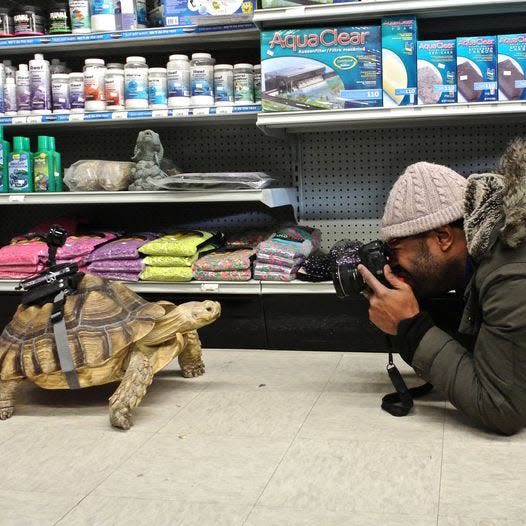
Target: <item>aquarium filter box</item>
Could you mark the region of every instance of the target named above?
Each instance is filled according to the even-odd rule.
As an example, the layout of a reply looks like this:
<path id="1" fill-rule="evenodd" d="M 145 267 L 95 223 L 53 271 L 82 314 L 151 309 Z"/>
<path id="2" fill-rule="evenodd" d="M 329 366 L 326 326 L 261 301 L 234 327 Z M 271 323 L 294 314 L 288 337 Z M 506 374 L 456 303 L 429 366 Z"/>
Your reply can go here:
<path id="1" fill-rule="evenodd" d="M 264 111 L 285 111 L 358 108 L 382 106 L 381 32 L 379 26 L 341 26 L 343 27 L 291 29 L 267 31 L 262 32 L 262 104 Z"/>
<path id="2" fill-rule="evenodd" d="M 499 100 L 526 100 L 526 34 L 498 35 L 498 76 Z"/>
<path id="3" fill-rule="evenodd" d="M 256 0 L 163 0 L 162 6 L 163 26 L 195 26 L 224 25 L 251 22 L 253 13 L 256 7 Z"/>

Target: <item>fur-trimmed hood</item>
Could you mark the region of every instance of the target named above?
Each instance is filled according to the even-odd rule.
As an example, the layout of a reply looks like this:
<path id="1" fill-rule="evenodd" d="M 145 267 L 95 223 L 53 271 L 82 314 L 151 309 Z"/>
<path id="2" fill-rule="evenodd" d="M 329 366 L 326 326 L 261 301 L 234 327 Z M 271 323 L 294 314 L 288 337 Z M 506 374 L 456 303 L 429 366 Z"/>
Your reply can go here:
<path id="1" fill-rule="evenodd" d="M 475 260 L 479 261 L 488 255 L 494 242 L 498 239 L 511 248 L 515 248 L 526 241 L 526 139 L 515 139 L 508 147 L 501 159 L 497 173 L 475 174 L 469 177 L 465 201 L 465 219 L 464 224 L 469 253 Z"/>

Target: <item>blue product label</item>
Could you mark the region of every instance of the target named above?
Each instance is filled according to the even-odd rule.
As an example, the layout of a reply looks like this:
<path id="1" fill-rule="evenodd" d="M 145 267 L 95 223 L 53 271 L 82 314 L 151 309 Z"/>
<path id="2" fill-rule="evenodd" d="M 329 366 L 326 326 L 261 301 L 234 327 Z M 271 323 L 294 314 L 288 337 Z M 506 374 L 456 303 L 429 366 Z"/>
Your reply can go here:
<path id="1" fill-rule="evenodd" d="M 181 26 L 196 25 L 198 19 L 205 17 L 212 17 L 216 16 L 229 17 L 231 22 L 242 21 L 244 16 L 253 14 L 257 4 L 256 0 L 231 0 L 228 2 L 222 2 L 215 0 L 210 1 L 206 0 L 163 0 L 163 26 Z"/>
<path id="2" fill-rule="evenodd" d="M 2 142 L 0 140 L 0 192 L 6 192 L 8 188 L 4 188 L 3 167 L 4 169 L 4 146 Z"/>
<path id="3" fill-rule="evenodd" d="M 91 16 L 98 15 L 114 15 L 115 11 L 115 6 L 113 0 L 91 0 Z"/>
<path id="4" fill-rule="evenodd" d="M 13 153 L 10 157 L 8 168 L 9 187 L 11 191 L 29 191 L 29 177 L 30 165 L 28 155 L 25 153 Z"/>
<path id="5" fill-rule="evenodd" d="M 499 94 L 499 100 L 526 100 L 526 34 L 498 35 L 498 72 Z"/>
<path id="6" fill-rule="evenodd" d="M 453 38 L 449 40 L 440 40 L 418 41 L 418 104 L 444 104 L 457 102 L 457 73 L 456 42 Z"/>
<path id="7" fill-rule="evenodd" d="M 192 96 L 208 96 L 212 95 L 211 87 L 209 82 L 203 79 L 192 79 L 191 92 Z"/>
<path id="8" fill-rule="evenodd" d="M 178 81 L 172 80 L 168 82 L 168 91 L 169 97 L 185 97 L 189 96 L 189 91 L 185 85 Z"/>
<path id="9" fill-rule="evenodd" d="M 148 100 L 147 81 L 147 73 L 145 74 L 141 72 L 139 73 L 130 73 L 126 72 L 125 97 L 127 99 L 144 100 Z"/>
<path id="10" fill-rule="evenodd" d="M 149 83 L 148 97 L 150 105 L 159 105 L 167 103 L 167 99 L 166 82 L 162 79 L 151 79 Z"/>
<path id="11" fill-rule="evenodd" d="M 415 16 L 392 16 L 382 18 L 382 46 L 384 106 L 404 106 L 417 104 L 417 24 Z"/>
<path id="12" fill-rule="evenodd" d="M 261 38 L 262 44 L 262 103 L 265 111 L 292 111 L 300 109 L 334 109 L 382 106 L 382 96 L 370 96 L 381 91 L 381 38 L 379 26 L 344 26 L 342 27 L 264 31 Z"/>
<path id="13" fill-rule="evenodd" d="M 459 102 L 497 101 L 498 97 L 497 70 L 497 36 L 484 36 L 482 37 L 463 37 L 457 38 L 457 66 Z"/>

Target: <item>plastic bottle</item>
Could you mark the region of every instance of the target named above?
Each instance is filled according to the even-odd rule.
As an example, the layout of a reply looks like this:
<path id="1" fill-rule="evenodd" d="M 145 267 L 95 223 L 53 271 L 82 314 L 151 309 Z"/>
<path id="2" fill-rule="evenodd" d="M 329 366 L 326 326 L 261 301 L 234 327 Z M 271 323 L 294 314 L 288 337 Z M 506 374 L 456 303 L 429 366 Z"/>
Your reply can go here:
<path id="1" fill-rule="evenodd" d="M 0 63 L 0 115 L 4 115 L 5 110 L 4 97 L 5 77 L 5 69 L 3 63 Z"/>
<path id="2" fill-rule="evenodd" d="M 60 59 L 52 59 L 51 62 L 50 67 L 50 71 L 51 75 L 56 74 L 65 74 L 67 70 L 65 63 L 60 61 Z"/>
<path id="3" fill-rule="evenodd" d="M 107 70 L 105 77 L 105 91 L 106 109 L 114 111 L 119 111 L 124 110 L 125 99 L 124 98 L 124 70 L 119 68 L 112 68 Z"/>
<path id="4" fill-rule="evenodd" d="M 57 73 L 57 74 L 52 75 L 52 90 L 53 112 L 56 113 L 69 113 L 71 108 L 70 86 L 69 75 Z"/>
<path id="5" fill-rule="evenodd" d="M 0 173 L 1 179 L 0 188 L 0 192 L 9 192 L 8 175 L 8 167 L 10 148 L 9 142 L 4 139 L 3 131 L 3 127 L 0 127 Z"/>
<path id="6" fill-rule="evenodd" d="M 90 58 L 85 60 L 84 73 L 84 96 L 85 102 L 84 107 L 86 111 L 104 111 L 106 107 L 104 96 L 104 82 L 106 71 L 104 59 Z"/>
<path id="7" fill-rule="evenodd" d="M 118 69 L 124 71 L 124 64 L 120 63 L 108 63 L 106 66 L 107 70 Z"/>
<path id="8" fill-rule="evenodd" d="M 136 0 L 137 19 L 138 27 L 139 29 L 148 27 L 148 13 L 147 4 L 146 0 Z"/>
<path id="9" fill-rule="evenodd" d="M 56 151 L 56 145 L 54 136 L 47 136 L 48 144 L 48 150 L 53 153 L 53 159 L 54 181 L 54 191 L 58 192 L 63 191 L 62 163 L 61 154 Z"/>
<path id="10" fill-rule="evenodd" d="M 115 12 L 116 24 L 117 30 L 135 30 L 138 28 L 137 15 L 135 3 L 135 0 L 121 0 L 116 2 L 116 8 Z"/>
<path id="11" fill-rule="evenodd" d="M 15 79 L 11 77 L 6 78 L 4 86 L 4 112 L 6 116 L 17 116 L 17 101 L 16 86 Z"/>
<path id="12" fill-rule="evenodd" d="M 28 138 L 17 136 L 13 138 L 13 150 L 8 157 L 8 177 L 9 191 L 17 193 L 25 193 L 33 191 L 33 167 L 32 154 L 27 147 L 29 142 Z"/>
<path id="13" fill-rule="evenodd" d="M 148 75 L 148 87 L 149 105 L 150 109 L 164 109 L 168 108 L 167 99 L 167 72 L 166 68 L 150 68 Z"/>
<path id="14" fill-rule="evenodd" d="M 72 33 L 76 34 L 81 33 L 91 33 L 91 29 L 90 4 L 89 0 L 69 0 L 70 16 L 72 27 Z"/>
<path id="15" fill-rule="evenodd" d="M 63 1 L 54 1 L 48 9 L 48 34 L 64 34 L 71 33 L 71 28 L 69 23 L 67 2 Z"/>
<path id="16" fill-rule="evenodd" d="M 148 68 L 145 57 L 131 56 L 126 58 L 126 64 L 124 69 L 125 75 L 125 101 L 126 109 L 148 109 Z"/>
<path id="17" fill-rule="evenodd" d="M 233 70 L 233 66 L 228 64 L 219 64 L 214 67 L 214 104 L 217 106 L 234 106 L 234 101 Z"/>
<path id="18" fill-rule="evenodd" d="M 12 65 L 12 61 L 8 59 L 4 59 L 3 62 L 5 73 L 5 77 L 8 78 L 15 78 L 16 69 L 17 68 Z"/>
<path id="19" fill-rule="evenodd" d="M 38 150 L 33 156 L 34 182 L 34 191 L 39 192 L 54 191 L 55 184 L 54 171 L 54 163 L 53 152 L 49 150 L 48 141 L 48 137 L 44 136 L 38 136 Z"/>
<path id="20" fill-rule="evenodd" d="M 190 104 L 190 63 L 187 55 L 175 54 L 169 57 L 169 61 L 167 67 L 168 106 L 171 108 L 187 108 Z"/>
<path id="21" fill-rule="evenodd" d="M 248 105 L 254 103 L 254 84 L 253 65 L 246 63 L 234 64 L 234 97 L 236 105 Z"/>
<path id="22" fill-rule="evenodd" d="M 253 79 L 254 83 L 254 100 L 257 104 L 261 102 L 261 66 L 260 64 L 256 64 L 255 66 L 254 64 L 254 75 Z"/>
<path id="23" fill-rule="evenodd" d="M 51 113 L 51 79 L 49 66 L 49 62 L 45 60 L 42 54 L 35 54 L 33 59 L 29 61 L 29 68 L 31 97 L 31 112 L 34 114 L 47 114 Z"/>
<path id="24" fill-rule="evenodd" d="M 40 7 L 33 5 L 21 5 L 14 10 L 14 16 L 15 36 L 40 36 L 45 34 L 46 24 L 46 18 L 44 12 Z"/>
<path id="25" fill-rule="evenodd" d="M 3 6 L 0 9 L 0 38 L 9 37 L 14 36 L 14 23 L 12 15 L 12 8 Z"/>
<path id="26" fill-rule="evenodd" d="M 74 72 L 69 74 L 70 92 L 70 113 L 83 113 L 85 108 L 84 87 L 84 74 L 82 73 Z"/>
<path id="27" fill-rule="evenodd" d="M 30 81 L 28 65 L 26 64 L 20 64 L 18 70 L 15 75 L 16 81 L 17 110 L 17 115 L 28 115 L 31 113 L 30 88 Z"/>
<path id="28" fill-rule="evenodd" d="M 91 26 L 93 32 L 116 31 L 115 12 L 115 4 L 114 0 L 90 0 Z"/>
<path id="29" fill-rule="evenodd" d="M 213 106 L 214 102 L 213 89 L 214 64 L 215 60 L 207 53 L 193 53 L 190 67 L 191 89 L 191 106 Z"/>

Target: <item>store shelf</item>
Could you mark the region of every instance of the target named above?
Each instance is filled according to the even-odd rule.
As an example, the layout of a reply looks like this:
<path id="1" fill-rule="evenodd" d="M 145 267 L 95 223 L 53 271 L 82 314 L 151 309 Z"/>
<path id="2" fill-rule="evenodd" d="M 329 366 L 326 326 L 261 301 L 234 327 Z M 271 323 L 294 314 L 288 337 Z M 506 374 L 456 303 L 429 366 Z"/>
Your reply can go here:
<path id="1" fill-rule="evenodd" d="M 125 282 L 131 289 L 138 293 L 165 294 L 248 294 L 256 295 L 265 294 L 335 294 L 334 288 L 331 282 L 311 283 L 298 281 L 288 282 L 263 282 L 253 280 L 245 282 L 236 282 L 214 281 L 207 282 L 199 281 L 194 281 L 182 283 L 160 282 Z M 19 282 L 18 280 L 0 280 L 0 292 L 15 292 Z"/>
<path id="2" fill-rule="evenodd" d="M 150 203 L 188 203 L 239 202 L 260 202 L 271 208 L 289 205 L 295 207 L 297 203 L 296 189 L 292 188 L 268 188 L 260 190 L 210 191 L 146 191 L 98 192 L 68 192 L 46 193 L 16 193 L 0 194 L 0 205 L 41 205 L 64 204 L 101 204 Z"/>
<path id="3" fill-rule="evenodd" d="M 0 52 L 2 56 L 49 51 L 72 52 L 80 52 L 95 50 L 103 54 L 109 53 L 118 48 L 126 48 L 126 52 L 131 54 L 133 50 L 143 50 L 148 47 L 162 48 L 169 47 L 175 52 L 179 48 L 184 49 L 196 45 L 225 43 L 226 44 L 259 43 L 259 31 L 251 24 L 231 24 L 224 26 L 203 27 L 199 26 L 157 28 L 85 34 L 76 34 L 35 37 L 7 38 L 0 39 Z"/>
<path id="4" fill-rule="evenodd" d="M 376 18 L 387 15 L 406 14 L 415 14 L 422 18 L 473 15 L 496 14 L 523 12 L 526 6 L 526 2 L 521 0 L 379 0 L 366 0 L 347 3 L 312 5 L 256 10 L 253 21 L 262 29 L 274 27 L 288 27 L 315 23 L 321 25 L 329 23 L 339 23 Z"/>
<path id="5" fill-rule="evenodd" d="M 350 109 L 259 113 L 256 124 L 266 133 L 270 135 L 280 135 L 284 133 L 299 133 L 321 131 L 364 128 L 419 126 L 427 126 L 449 124 L 456 121 L 465 124 L 472 121 L 489 121 L 493 123 L 501 119 L 507 122 L 516 119 L 524 120 L 526 112 L 526 101 L 506 102 L 434 105 L 411 106 L 391 108 Z"/>
<path id="6" fill-rule="evenodd" d="M 0 126 L 13 127 L 33 127 L 52 126 L 53 128 L 87 126 L 94 128 L 116 126 L 120 128 L 142 125 L 167 125 L 188 126 L 206 124 L 231 124 L 255 123 L 257 115 L 261 108 L 259 104 L 245 106 L 223 107 L 208 107 L 188 109 L 151 110 L 106 112 L 89 112 L 77 114 L 60 114 L 7 117 L 0 117 Z"/>

